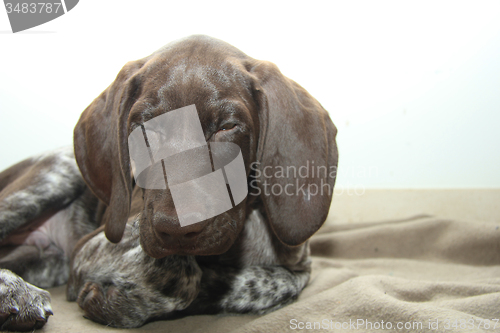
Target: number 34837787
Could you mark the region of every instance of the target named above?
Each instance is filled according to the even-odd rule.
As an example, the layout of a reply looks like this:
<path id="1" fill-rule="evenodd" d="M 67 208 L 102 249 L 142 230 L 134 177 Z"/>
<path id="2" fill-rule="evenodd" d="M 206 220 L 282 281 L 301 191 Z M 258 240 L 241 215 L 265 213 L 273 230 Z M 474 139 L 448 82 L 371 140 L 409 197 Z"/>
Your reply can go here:
<path id="1" fill-rule="evenodd" d="M 5 3 L 6 8 L 8 14 L 15 12 L 16 13 L 20 13 L 24 14 L 31 13 L 31 14 L 38 13 L 58 13 L 61 8 L 61 3 L 45 3 L 39 2 L 41 3 L 19 3 L 15 4 L 9 3 Z"/>

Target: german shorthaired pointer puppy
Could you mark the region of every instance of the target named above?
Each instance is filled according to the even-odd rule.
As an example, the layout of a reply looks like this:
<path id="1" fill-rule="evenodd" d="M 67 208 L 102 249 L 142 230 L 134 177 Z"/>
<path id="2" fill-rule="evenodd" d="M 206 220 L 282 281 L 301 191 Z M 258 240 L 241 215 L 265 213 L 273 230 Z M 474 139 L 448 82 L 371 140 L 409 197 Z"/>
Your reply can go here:
<path id="1" fill-rule="evenodd" d="M 246 313 L 263 314 L 293 302 L 307 283 L 310 275 L 310 259 L 307 239 L 321 227 L 329 211 L 337 164 L 336 129 L 323 107 L 298 84 L 282 75 L 274 64 L 254 59 L 222 41 L 205 36 L 192 36 L 167 45 L 146 58 L 127 63 L 114 81 L 83 113 L 74 131 L 74 148 L 64 149 L 24 161 L 0 173 L 0 325 L 2 330 L 29 330 L 43 326 L 52 313 L 49 292 L 40 289 L 67 283 L 67 300 L 78 302 L 87 318 L 103 324 L 118 327 L 138 327 L 150 321 L 182 315 L 224 313 Z M 134 179 L 127 141 L 131 132 L 155 117 L 192 104 L 196 107 L 206 143 L 233 142 L 241 149 L 248 186 L 248 196 L 225 212 L 197 223 L 181 227 L 170 188 L 146 189 L 139 187 Z"/>

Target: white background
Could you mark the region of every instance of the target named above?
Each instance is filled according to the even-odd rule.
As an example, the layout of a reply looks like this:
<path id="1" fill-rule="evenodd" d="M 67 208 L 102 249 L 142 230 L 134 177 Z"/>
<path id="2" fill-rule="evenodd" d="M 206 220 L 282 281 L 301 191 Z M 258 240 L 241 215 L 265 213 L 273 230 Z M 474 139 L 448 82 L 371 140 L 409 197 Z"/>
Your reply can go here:
<path id="1" fill-rule="evenodd" d="M 82 0 L 74 9 L 56 20 L 20 33 L 12 34 L 5 10 L 0 7 L 0 170 L 28 156 L 71 143 L 73 128 L 85 107 L 109 85 L 125 62 L 146 56 L 170 41 L 195 33 L 207 34 L 229 42 L 254 58 L 275 62 L 284 74 L 298 82 L 322 103 L 339 129 L 338 140 L 340 155 L 338 185 L 348 187 L 383 188 L 499 188 L 500 181 L 500 1 L 226 1 L 140 1 Z"/>

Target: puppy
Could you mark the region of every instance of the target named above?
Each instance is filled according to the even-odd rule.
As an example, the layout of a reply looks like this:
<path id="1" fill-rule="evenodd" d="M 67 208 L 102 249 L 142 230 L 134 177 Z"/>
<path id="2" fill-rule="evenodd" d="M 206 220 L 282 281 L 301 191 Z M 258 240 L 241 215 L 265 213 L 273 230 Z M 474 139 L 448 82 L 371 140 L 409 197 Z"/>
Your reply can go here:
<path id="1" fill-rule="evenodd" d="M 118 327 L 138 327 L 149 321 L 181 315 L 209 313 L 265 313 L 279 308 L 295 300 L 308 281 L 310 272 L 308 239 L 320 228 L 327 216 L 334 187 L 338 157 L 335 140 L 336 128 L 320 104 L 295 82 L 283 76 L 274 64 L 253 59 L 227 43 L 205 36 L 192 36 L 167 45 L 148 57 L 126 64 L 112 84 L 83 112 L 74 132 L 74 153 L 80 172 L 75 171 L 71 151 L 57 152 L 34 161 L 22 162 L 34 170 L 28 177 L 10 169 L 0 175 L 0 221 L 3 247 L 35 246 L 38 255 L 44 247 L 29 242 L 31 235 L 60 217 L 67 229 L 70 241 L 60 243 L 57 236 L 48 237 L 51 246 L 57 248 L 63 263 L 72 248 L 68 282 L 68 300 L 76 300 L 88 318 L 103 324 Z M 0 313 L 4 329 L 42 326 L 50 312 L 46 293 L 39 290 L 30 292 L 32 306 L 29 310 L 12 302 L 2 302 Z M 181 127 L 171 121 L 173 115 L 190 106 L 199 120 L 200 146 L 196 152 L 183 155 L 176 149 L 188 141 L 184 136 L 174 135 L 168 140 L 162 139 Z M 204 188 L 206 201 L 199 199 L 197 191 L 188 205 L 188 213 L 181 209 L 177 197 L 179 186 L 216 176 L 226 185 L 214 182 Z M 10 272 L 0 271 L 0 284 L 12 286 L 0 289 L 4 297 L 18 298 L 25 283 Z M 219 164 L 217 147 L 236 147 L 236 153 L 220 148 L 221 154 L 241 157 L 238 181 L 232 178 L 229 164 Z M 229 198 L 227 209 L 212 216 L 200 214 L 215 198 Z M 25 265 L 26 271 L 7 265 L 2 257 L 0 267 L 9 269 L 28 281 L 47 288 L 33 277 L 31 265 Z M 142 140 L 148 166 L 140 173 L 141 160 L 132 144 L 134 137 Z M 38 163 L 44 163 L 51 172 L 57 170 L 57 176 L 46 176 Z M 170 132 L 154 124 L 166 117 Z M 196 221 L 182 225 L 190 212 Z M 22 242 L 13 240 L 21 233 L 29 235 Z M 65 281 L 47 278 L 54 286 Z M 7 216 L 19 216 L 15 222 L 7 222 Z M 28 200 L 14 205 L 16 196 Z M 38 195 L 45 183 L 50 190 Z M 156 149 L 161 144 L 164 157 Z M 61 168 L 63 157 L 66 164 L 71 166 Z"/>

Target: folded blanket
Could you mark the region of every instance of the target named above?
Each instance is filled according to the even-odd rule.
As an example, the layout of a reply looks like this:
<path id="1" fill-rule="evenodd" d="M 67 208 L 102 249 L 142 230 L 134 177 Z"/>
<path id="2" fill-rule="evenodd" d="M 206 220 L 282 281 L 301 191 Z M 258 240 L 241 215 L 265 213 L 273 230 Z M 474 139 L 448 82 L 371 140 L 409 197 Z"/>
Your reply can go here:
<path id="1" fill-rule="evenodd" d="M 330 331 L 389 332 L 500 332 L 500 223 L 472 222 L 463 222 L 421 216 L 405 220 L 360 224 L 326 225 L 310 241 L 313 258 L 313 268 L 310 282 L 296 302 L 282 309 L 264 316 L 234 315 L 191 316 L 180 319 L 150 323 L 139 329 L 131 329 L 126 332 L 244 332 Z M 65 302 L 64 287 L 51 288 L 55 315 L 43 329 L 47 332 L 91 332 L 120 331 L 91 322 L 82 317 L 82 312 L 75 303 Z"/>

